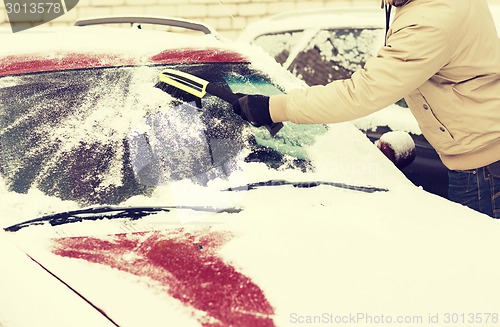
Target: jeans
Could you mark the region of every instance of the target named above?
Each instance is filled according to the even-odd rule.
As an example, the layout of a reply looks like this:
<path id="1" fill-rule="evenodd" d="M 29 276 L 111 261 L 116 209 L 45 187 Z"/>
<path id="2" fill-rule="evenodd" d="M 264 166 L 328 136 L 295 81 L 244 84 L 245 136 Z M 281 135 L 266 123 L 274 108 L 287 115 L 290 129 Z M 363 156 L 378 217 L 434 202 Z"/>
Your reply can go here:
<path id="1" fill-rule="evenodd" d="M 462 204 L 475 210 L 488 215 L 494 218 L 500 218 L 500 160 L 495 163 L 484 167 L 463 171 L 449 170 L 449 200 Z"/>

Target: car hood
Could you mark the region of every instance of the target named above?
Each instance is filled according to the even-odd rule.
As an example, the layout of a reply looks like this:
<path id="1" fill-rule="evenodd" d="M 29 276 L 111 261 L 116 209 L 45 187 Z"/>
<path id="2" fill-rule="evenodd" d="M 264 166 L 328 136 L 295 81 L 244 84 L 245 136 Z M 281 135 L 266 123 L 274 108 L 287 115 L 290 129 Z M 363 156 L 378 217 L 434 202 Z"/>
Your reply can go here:
<path id="1" fill-rule="evenodd" d="M 29 257 L 58 279 L 112 322 L 120 326 L 137 326 L 165 324 L 180 326 L 196 326 L 214 323 L 223 326 L 286 326 L 299 317 L 327 313 L 344 316 L 363 314 L 393 316 L 427 316 L 429 312 L 449 312 L 458 308 L 491 311 L 498 307 L 497 265 L 489 249 L 496 249 L 500 243 L 492 221 L 478 216 L 463 217 L 464 210 L 456 205 L 449 209 L 447 217 L 436 214 L 436 209 L 445 204 L 442 199 L 420 192 L 414 196 L 426 198 L 426 208 L 408 208 L 392 202 L 390 192 L 370 195 L 323 187 L 313 190 L 287 188 L 280 190 L 291 198 L 302 197 L 304 201 L 298 206 L 281 196 L 279 203 L 269 200 L 278 190 L 264 189 L 249 191 L 244 202 L 260 205 L 244 206 L 243 212 L 212 214 L 191 220 L 184 213 L 174 219 L 166 214 L 155 217 L 163 220 L 161 224 L 139 224 L 113 223 L 121 231 L 113 234 L 97 231 L 71 236 L 71 229 L 59 229 L 59 235 L 31 232 L 8 235 Z M 361 202 L 357 209 L 348 204 L 355 198 Z M 22 278 L 30 278 L 27 270 Z"/>
<path id="2" fill-rule="evenodd" d="M 138 326 L 166 324 L 178 326 L 283 326 L 321 319 L 334 322 L 340 319 L 354 319 L 360 324 L 368 324 L 367 319 L 397 319 L 401 317 L 421 317 L 452 312 L 494 312 L 498 307 L 500 286 L 497 282 L 498 268 L 493 251 L 499 247 L 498 226 L 494 220 L 414 187 L 373 147 L 367 147 L 365 142 L 353 146 L 365 150 L 365 160 L 372 161 L 371 171 L 353 168 L 356 164 L 342 155 L 353 151 L 336 146 L 345 140 L 336 137 L 355 127 L 340 125 L 316 144 L 325 161 L 317 163 L 321 175 L 285 172 L 289 180 L 322 180 L 341 184 L 321 184 L 306 188 L 282 183 L 254 183 L 257 178 L 284 177 L 277 171 L 264 172 L 259 164 L 248 165 L 246 172 L 227 181 L 215 181 L 209 189 L 182 182 L 158 191 L 171 194 L 182 207 L 135 220 L 122 219 L 87 221 L 57 226 L 37 225 L 14 232 L 2 232 L 1 238 L 16 246 L 37 264 L 32 270 L 8 275 L 20 284 L 37 271 L 52 274 L 73 296 L 104 317 L 101 325 Z M 191 210 L 188 205 L 240 208 L 234 211 Z M 58 326 L 57 319 L 47 310 L 38 313 L 37 319 Z M 341 186 L 345 183 L 377 187 L 376 192 L 366 192 Z M 13 313 L 20 303 L 13 297 L 2 311 Z M 125 205 L 149 204 L 156 199 L 134 198 Z M 329 156 L 324 153 L 326 145 L 338 150 Z M 87 316 L 80 316 L 77 324 L 88 325 Z M 11 251 L 1 257 L 9 263 Z M 34 308 L 23 307 L 22 315 Z M 387 181 L 386 170 L 394 177 Z"/>

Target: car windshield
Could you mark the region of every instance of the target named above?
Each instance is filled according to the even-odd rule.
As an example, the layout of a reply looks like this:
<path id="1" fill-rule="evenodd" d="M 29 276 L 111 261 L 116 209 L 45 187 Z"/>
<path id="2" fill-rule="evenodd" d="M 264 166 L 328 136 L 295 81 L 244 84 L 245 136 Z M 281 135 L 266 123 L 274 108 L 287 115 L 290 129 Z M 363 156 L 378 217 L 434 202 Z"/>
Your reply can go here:
<path id="1" fill-rule="evenodd" d="M 203 98 L 201 107 L 174 98 L 154 86 L 162 70 L 171 68 L 190 73 L 222 86 L 231 88 L 234 92 L 272 94 L 282 92 L 266 76 L 243 63 L 215 63 L 203 64 L 100 68 L 45 72 L 4 77 L 0 78 L 0 172 L 8 189 L 22 194 L 35 187 L 48 195 L 85 204 L 117 204 L 135 195 L 148 195 L 159 185 L 187 178 L 201 185 L 214 178 L 222 178 L 232 172 L 237 161 L 262 161 L 271 168 L 288 167 L 304 170 L 311 169 L 311 164 L 301 148 L 312 140 L 309 136 L 324 133 L 326 126 L 301 127 L 301 132 L 297 133 L 289 126 L 283 129 L 277 138 L 270 137 L 265 129 L 249 127 L 241 118 L 233 113 L 229 104 L 208 94 Z"/>

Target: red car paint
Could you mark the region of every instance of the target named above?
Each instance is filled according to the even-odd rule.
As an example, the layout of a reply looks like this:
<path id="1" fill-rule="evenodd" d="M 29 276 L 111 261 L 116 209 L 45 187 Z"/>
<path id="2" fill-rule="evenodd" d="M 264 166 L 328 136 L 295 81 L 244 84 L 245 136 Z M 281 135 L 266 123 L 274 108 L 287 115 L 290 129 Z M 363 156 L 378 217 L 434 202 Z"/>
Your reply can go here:
<path id="1" fill-rule="evenodd" d="M 66 53 L 52 54 L 49 56 L 42 54 L 7 56 L 0 59 L 0 76 L 34 73 L 46 71 L 99 68 L 106 67 L 129 66 L 160 64 L 204 63 L 215 62 L 248 62 L 248 59 L 238 53 L 227 50 L 215 49 L 170 49 L 154 55 L 148 58 L 122 55 L 106 54 L 72 53 Z"/>
<path id="2" fill-rule="evenodd" d="M 248 62 L 248 58 L 244 57 L 242 54 L 226 50 L 216 49 L 174 49 L 172 50 L 165 50 L 158 54 L 151 57 L 150 60 L 155 63 L 162 63 L 166 64 L 171 63 L 193 63 L 226 62 Z"/>
<path id="3" fill-rule="evenodd" d="M 139 276 L 146 276 L 161 283 L 170 296 L 182 302 L 185 306 L 193 308 L 193 314 L 203 326 L 275 326 L 272 318 L 274 311 L 263 292 L 253 281 L 217 256 L 217 249 L 232 238 L 230 233 L 214 232 L 207 229 L 191 233 L 181 228 L 170 231 L 113 235 L 102 239 L 91 237 L 64 238 L 55 240 L 55 254 L 65 257 L 82 259 L 90 262 L 102 264 Z M 200 311 L 205 313 L 204 317 L 197 315 Z"/>

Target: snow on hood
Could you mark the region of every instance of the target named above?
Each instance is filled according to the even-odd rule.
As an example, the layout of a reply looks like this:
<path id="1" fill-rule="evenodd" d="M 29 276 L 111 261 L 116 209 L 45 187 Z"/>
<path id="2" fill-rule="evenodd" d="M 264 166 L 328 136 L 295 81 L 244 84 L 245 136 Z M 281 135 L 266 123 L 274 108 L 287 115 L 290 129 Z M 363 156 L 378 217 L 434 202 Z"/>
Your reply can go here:
<path id="1" fill-rule="evenodd" d="M 53 268 L 61 278 L 82 292 L 121 325 L 135 326 L 154 325 L 163 322 L 179 326 L 199 326 L 210 321 L 228 325 L 229 318 L 241 323 L 257 319 L 253 325 L 289 326 L 292 318 L 327 313 L 335 315 L 363 314 L 393 316 L 403 314 L 427 316 L 430 311 L 466 310 L 471 306 L 478 310 L 494 310 L 498 302 L 495 264 L 489 251 L 498 245 L 497 232 L 493 220 L 456 205 L 447 205 L 445 200 L 412 187 L 402 187 L 400 179 L 389 192 L 366 194 L 325 187 L 306 189 L 273 187 L 226 195 L 245 209 L 237 214 L 211 214 L 196 220 L 177 221 L 167 213 L 155 216 L 157 232 L 132 233 L 137 225 L 127 224 L 127 233 L 107 235 L 106 222 L 78 223 L 74 230 L 88 230 L 87 236 L 41 241 L 37 234 L 52 227 L 36 227 L 18 233 L 18 240 L 25 239 L 31 254 Z M 222 303 L 223 295 L 210 299 L 205 291 L 216 293 L 214 287 L 235 293 Z M 265 169 L 252 163 L 247 171 L 253 170 L 265 178 Z M 332 142 L 326 137 L 313 152 L 321 152 Z M 143 260 L 147 255 L 156 264 L 146 267 Z M 220 285 L 220 279 L 210 279 L 215 273 L 228 279 Z M 137 198 L 132 200 L 142 204 L 152 199 Z M 183 184 L 187 191 L 196 192 L 196 188 Z M 71 236 L 68 228 L 58 236 Z M 211 302 L 227 306 L 208 307 Z M 376 160 L 370 152 L 366 160 Z M 463 264 L 463 260 L 472 260 L 473 264 Z M 207 192 L 199 195 L 206 201 Z M 185 199 L 194 200 L 185 192 Z M 167 260 L 177 260 L 167 265 Z"/>
<path id="2" fill-rule="evenodd" d="M 352 121 L 353 124 L 362 130 L 368 131 L 370 130 L 374 131 L 381 126 L 386 126 L 395 131 L 402 131 L 420 136 L 422 133 L 418 124 L 410 109 L 402 107 L 396 104 L 393 104 L 383 109 L 361 118 L 356 119 Z"/>
<path id="3" fill-rule="evenodd" d="M 188 212 L 161 213 L 135 222 L 99 221 L 74 223 L 69 226 L 33 226 L 7 235 L 72 286 L 82 293 L 120 325 L 136 326 L 153 325 L 163 322 L 178 326 L 196 326 L 215 321 L 227 326 L 230 320 L 272 326 L 288 326 L 292 320 L 324 313 L 335 315 L 363 314 L 378 315 L 427 315 L 429 311 L 466 310 L 472 305 L 477 310 L 494 310 L 498 292 L 495 265 L 488 250 L 498 248 L 497 227 L 492 219 L 417 189 L 352 125 L 346 123 L 332 126 L 329 132 L 321 136 L 307 149 L 319 168 L 316 172 L 307 174 L 293 170 L 274 171 L 259 163 L 245 163 L 226 180 L 216 179 L 205 188 L 185 180 L 158 188 L 150 197 L 138 196 L 128 199 L 123 206 L 139 206 L 175 204 L 240 207 L 240 213 L 200 213 L 197 217 Z M 76 203 L 62 201 L 33 190 L 25 194 L 17 194 L 1 188 L 0 196 L 10 204 L 4 208 L 3 226 L 43 211 L 76 209 Z M 323 180 L 387 187 L 388 192 L 365 193 L 326 186 L 304 189 L 287 186 L 266 187 L 242 192 L 220 192 L 224 188 L 268 179 Z M 218 294 L 217 288 L 235 293 L 225 302 L 222 294 L 211 300 L 208 294 Z M 15 310 L 6 316 L 14 320 L 22 313 Z M 28 279 L 28 271 L 17 276 Z M 219 305 L 210 310 L 210 303 L 225 304 Z M 12 251 L 1 255 L 10 259 Z M 474 264 L 463 264 L 463 260 L 471 260 Z M 42 313 L 40 320 L 51 319 Z"/>

